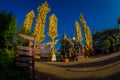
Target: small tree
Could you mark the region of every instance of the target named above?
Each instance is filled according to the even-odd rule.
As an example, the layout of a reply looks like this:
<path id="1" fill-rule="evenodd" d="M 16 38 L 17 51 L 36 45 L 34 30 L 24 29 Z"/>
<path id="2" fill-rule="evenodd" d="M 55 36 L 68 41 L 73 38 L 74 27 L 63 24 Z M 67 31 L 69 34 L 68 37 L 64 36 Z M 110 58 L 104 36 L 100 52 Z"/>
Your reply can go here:
<path id="1" fill-rule="evenodd" d="M 116 43 L 115 37 L 114 39 L 111 35 L 109 38 L 111 45 L 112 46 L 114 46 L 112 45 Z"/>
<path id="2" fill-rule="evenodd" d="M 104 46 L 107 53 L 109 53 L 110 44 L 110 40 L 109 39 L 105 39 L 107 40 L 104 40 Z"/>

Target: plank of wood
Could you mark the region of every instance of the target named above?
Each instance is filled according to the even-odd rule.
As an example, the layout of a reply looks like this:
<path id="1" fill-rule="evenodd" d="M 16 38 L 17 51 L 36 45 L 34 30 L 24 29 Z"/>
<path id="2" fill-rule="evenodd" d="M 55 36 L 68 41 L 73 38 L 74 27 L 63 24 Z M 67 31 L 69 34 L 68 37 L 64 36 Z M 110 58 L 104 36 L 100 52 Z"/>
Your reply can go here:
<path id="1" fill-rule="evenodd" d="M 15 62 L 16 66 L 24 67 L 28 66 L 32 66 L 32 63 L 28 63 L 16 62 L 16 64 Z"/>
<path id="2" fill-rule="evenodd" d="M 34 41 L 34 37 L 29 36 L 22 34 L 18 34 L 18 36 L 23 38 L 26 39 Z"/>
<path id="3" fill-rule="evenodd" d="M 32 57 L 18 57 L 20 56 L 16 57 L 16 61 L 32 61 Z"/>
<path id="4" fill-rule="evenodd" d="M 41 47 L 47 48 L 49 46 L 46 44 L 40 44 L 40 48 Z"/>
<path id="5" fill-rule="evenodd" d="M 18 46 L 15 48 L 22 50 L 32 50 L 33 52 L 33 48 L 32 47 L 24 46 Z"/>
<path id="6" fill-rule="evenodd" d="M 16 53 L 20 55 L 32 56 L 33 53 L 32 52 L 28 52 L 17 50 L 16 49 Z"/>

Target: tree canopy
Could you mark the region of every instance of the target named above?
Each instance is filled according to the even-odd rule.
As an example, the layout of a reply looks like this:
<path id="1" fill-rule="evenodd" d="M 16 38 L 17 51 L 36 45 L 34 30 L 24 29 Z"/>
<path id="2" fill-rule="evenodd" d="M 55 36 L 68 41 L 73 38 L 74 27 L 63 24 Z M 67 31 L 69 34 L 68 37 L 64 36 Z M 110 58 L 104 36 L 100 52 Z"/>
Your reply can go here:
<path id="1" fill-rule="evenodd" d="M 93 34 L 94 45 L 96 45 L 103 44 L 104 40 L 108 39 L 108 37 L 110 41 L 113 45 L 116 41 L 117 43 L 118 38 L 120 41 L 120 29 L 119 28 L 115 28 L 113 29 L 109 29 L 99 32 L 95 32 L 97 33 Z"/>
<path id="2" fill-rule="evenodd" d="M 10 72 L 8 71 L 12 69 L 11 68 L 14 63 L 13 59 L 14 61 L 14 46 L 13 46 L 15 42 L 13 41 L 15 41 L 16 31 L 17 33 L 16 29 L 17 25 L 17 21 L 14 15 L 10 12 L 9 13 L 4 11 L 0 12 L 0 74 L 6 74 Z"/>
<path id="3" fill-rule="evenodd" d="M 8 13 L 4 11 L 2 12 L 0 12 L 0 40 L 1 38 L 0 43 L 0 48 L 6 48 L 13 44 L 14 38 L 16 34 L 16 31 L 17 21 L 15 17 L 15 16 L 12 15 L 14 14 L 10 13 L 12 12 Z"/>

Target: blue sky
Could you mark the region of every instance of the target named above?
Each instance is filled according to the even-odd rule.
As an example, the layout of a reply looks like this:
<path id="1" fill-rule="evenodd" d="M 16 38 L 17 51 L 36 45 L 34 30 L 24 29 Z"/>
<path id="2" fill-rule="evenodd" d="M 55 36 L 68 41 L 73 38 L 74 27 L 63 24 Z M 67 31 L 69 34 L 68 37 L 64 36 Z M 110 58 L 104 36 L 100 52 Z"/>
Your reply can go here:
<path id="1" fill-rule="evenodd" d="M 71 38 L 72 34 L 72 31 L 75 32 L 75 28 L 74 23 L 77 19 L 81 25 L 79 18 L 81 12 L 82 13 L 87 22 L 87 25 L 91 28 L 91 32 L 94 33 L 97 31 L 101 31 L 105 29 L 112 28 L 116 26 L 116 22 L 118 17 L 120 17 L 120 0 L 47 0 L 48 3 L 51 8 L 51 10 L 49 14 L 47 15 L 46 31 L 45 33 L 47 33 L 48 27 L 48 20 L 49 16 L 53 13 L 57 16 L 58 20 L 58 32 L 59 36 L 55 39 L 61 39 L 63 35 L 64 30 L 64 28 L 66 32 L 68 37 Z M 9 12 L 14 12 L 12 13 L 16 16 L 18 23 L 19 28 L 23 23 L 25 16 L 30 10 L 34 10 L 35 14 L 36 17 L 37 15 L 37 7 L 41 5 L 45 0 L 0 0 L 0 11 L 5 10 Z M 46 40 L 45 38 L 44 42 L 48 42 L 49 40 L 49 38 L 46 34 Z M 58 50 L 60 46 L 60 44 L 57 44 L 56 47 Z M 33 23 L 33 27 L 34 29 L 34 25 Z M 35 23 L 35 20 L 34 21 Z"/>

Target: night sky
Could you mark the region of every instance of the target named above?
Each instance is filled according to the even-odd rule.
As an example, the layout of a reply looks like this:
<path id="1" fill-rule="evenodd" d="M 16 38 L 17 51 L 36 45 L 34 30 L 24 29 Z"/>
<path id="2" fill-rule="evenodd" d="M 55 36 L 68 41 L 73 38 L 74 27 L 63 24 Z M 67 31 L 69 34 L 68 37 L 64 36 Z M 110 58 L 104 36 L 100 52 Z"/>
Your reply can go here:
<path id="1" fill-rule="evenodd" d="M 53 13 L 57 16 L 58 20 L 58 32 L 59 36 L 55 39 L 59 39 L 60 40 L 62 38 L 64 30 L 67 34 L 68 38 L 71 38 L 73 32 L 75 35 L 75 28 L 74 23 L 77 19 L 81 25 L 79 17 L 81 12 L 82 13 L 86 21 L 88 26 L 91 28 L 91 32 L 94 33 L 97 31 L 101 31 L 110 28 L 114 28 L 116 26 L 118 17 L 120 17 L 120 0 L 47 0 L 48 3 L 51 8 L 51 10 L 49 14 L 47 16 L 46 29 L 45 33 L 47 33 L 48 29 L 48 20 L 49 16 Z M 8 12 L 13 12 L 18 22 L 18 27 L 21 27 L 23 23 L 25 16 L 30 10 L 34 10 L 35 14 L 36 17 L 37 15 L 37 7 L 41 5 L 45 0 L 0 0 L 0 11 L 5 10 Z M 45 38 L 44 42 L 48 42 L 49 40 L 49 38 L 46 34 L 46 40 Z M 55 46 L 57 50 L 60 46 L 58 42 L 58 45 Z M 33 30 L 35 24 L 33 24 Z M 35 23 L 35 20 L 34 21 Z"/>

